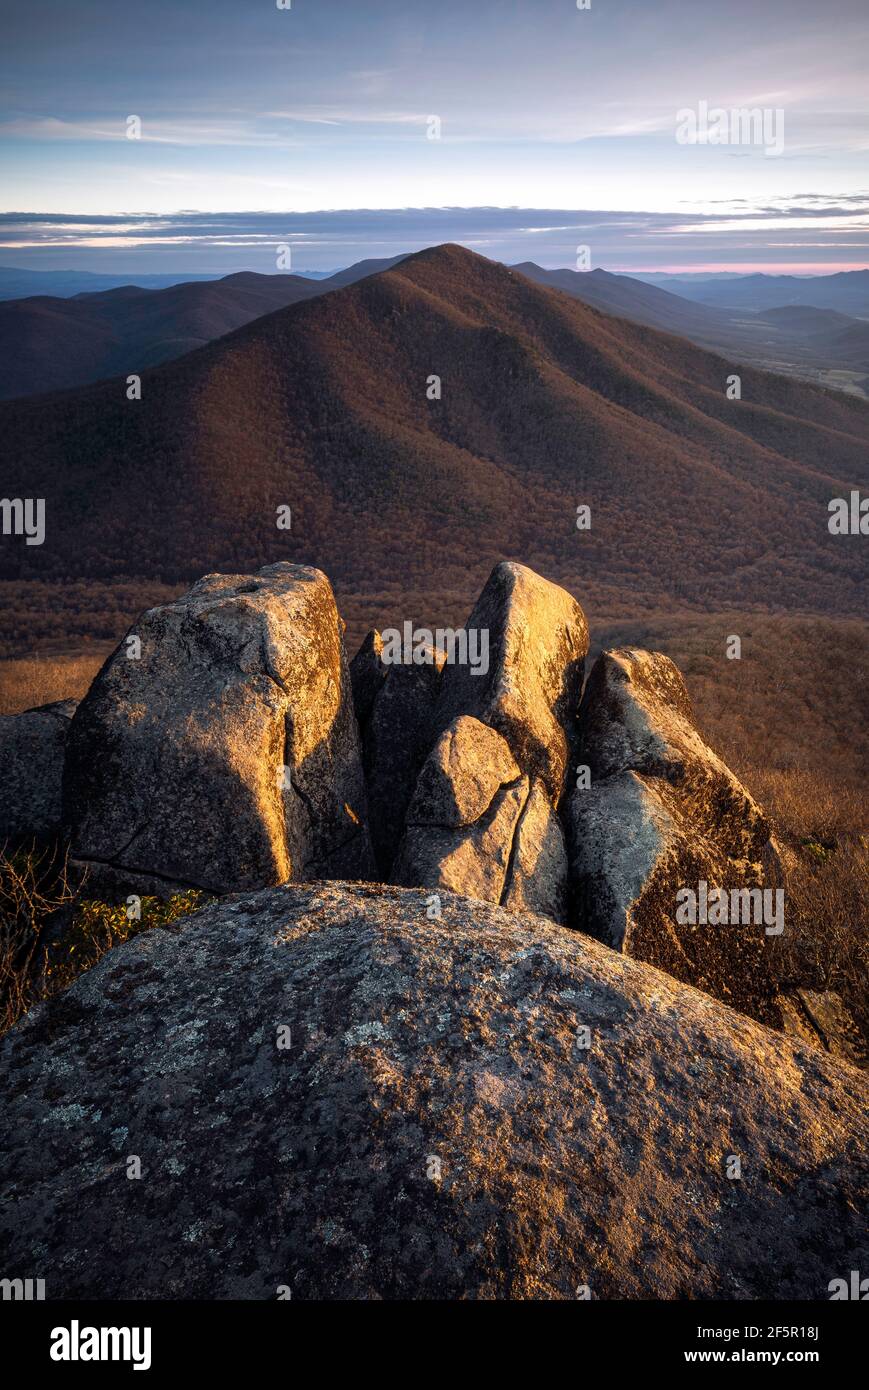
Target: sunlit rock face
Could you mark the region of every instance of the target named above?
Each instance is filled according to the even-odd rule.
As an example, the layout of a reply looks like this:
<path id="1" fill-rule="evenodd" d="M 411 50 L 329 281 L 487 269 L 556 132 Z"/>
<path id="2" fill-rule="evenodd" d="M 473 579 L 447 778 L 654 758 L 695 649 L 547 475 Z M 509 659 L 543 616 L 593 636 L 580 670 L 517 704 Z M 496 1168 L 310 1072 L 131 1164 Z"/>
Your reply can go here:
<path id="1" fill-rule="evenodd" d="M 177 884 L 219 893 L 306 877 L 369 876 L 373 869 L 360 750 L 340 622 L 328 578 L 316 569 L 281 563 L 249 576 L 208 575 L 176 602 L 146 611 L 104 666 L 78 710 L 70 731 L 64 777 L 64 816 L 70 828 L 73 860 L 88 870 L 91 889 L 160 891 Z"/>
<path id="2" fill-rule="evenodd" d="M 588 645 L 588 626 L 581 606 L 568 592 L 516 562 L 502 562 L 494 568 L 466 624 L 467 629 L 488 634 L 488 670 L 477 674 L 470 664 L 445 666 L 436 718 L 441 730 L 460 715 L 471 715 L 502 734 L 524 775 L 542 781 L 553 806 L 562 795 L 570 758 Z"/>
<path id="3" fill-rule="evenodd" d="M 2 1044 L 5 1122 L 0 1151 L 0 1240 L 7 1269 L 27 1271 L 38 1248 L 52 1298 L 243 1298 L 344 1299 L 470 1298 L 827 1299 L 830 1279 L 865 1267 L 867 1080 L 861 1072 L 761 1025 L 659 971 L 553 922 L 443 893 L 436 917 L 426 891 L 353 884 L 292 884 L 227 899 L 167 928 L 146 932 L 108 954 L 65 994 L 33 1010 Z M 141 1161 L 141 1180 L 129 1178 L 131 1154 Z"/>
<path id="4" fill-rule="evenodd" d="M 665 655 L 634 648 L 602 653 L 582 690 L 589 629 L 577 599 L 524 566 L 504 561 L 494 568 L 463 629 L 403 639 L 397 629 L 369 633 L 348 670 L 332 587 L 320 570 L 282 563 L 250 576 L 207 576 L 176 602 L 145 612 L 106 664 L 71 720 L 62 798 L 74 867 L 87 872 L 90 895 L 111 897 L 195 887 L 216 895 L 292 881 L 341 877 L 449 892 L 573 925 L 774 1027 L 783 1026 L 783 1005 L 768 971 L 768 922 L 681 921 L 680 892 L 758 892 L 777 871 L 768 822 L 756 803 L 699 734 L 681 673 Z"/>
<path id="5" fill-rule="evenodd" d="M 559 921 L 565 917 L 567 894 L 567 859 L 560 825 L 540 782 L 533 783 L 519 768 L 504 737 L 478 720 L 466 715 L 456 719 L 439 738 L 422 769 L 407 815 L 405 832 L 393 872 L 394 883 L 445 888 L 485 901 L 544 913 Z"/>
<path id="6" fill-rule="evenodd" d="M 558 921 L 566 920 L 568 892 L 567 854 L 558 810 L 576 738 L 576 722 L 589 634 L 580 604 L 564 590 L 513 561 L 496 565 L 466 624 L 469 650 L 473 634 L 486 663 L 445 663 L 433 720 L 437 735 L 407 813 L 405 831 L 392 872 L 393 882 L 449 888 L 487 901 L 545 913 Z M 431 801 L 436 784 L 441 794 Z"/>
<path id="7" fill-rule="evenodd" d="M 618 950 L 648 962 L 773 1026 L 782 1025 L 776 990 L 766 964 L 769 935 L 779 925 L 774 919 L 733 922 L 703 918 L 704 895 L 726 889 L 730 916 L 730 891 L 762 890 L 770 865 L 770 825 L 752 797 L 699 735 L 682 675 L 663 654 L 627 648 L 602 653 L 590 674 L 579 714 L 579 762 L 589 770 L 589 784 L 573 791 L 567 811 L 576 924 Z M 679 919 L 691 917 L 685 893 L 699 898 L 695 921 Z"/>

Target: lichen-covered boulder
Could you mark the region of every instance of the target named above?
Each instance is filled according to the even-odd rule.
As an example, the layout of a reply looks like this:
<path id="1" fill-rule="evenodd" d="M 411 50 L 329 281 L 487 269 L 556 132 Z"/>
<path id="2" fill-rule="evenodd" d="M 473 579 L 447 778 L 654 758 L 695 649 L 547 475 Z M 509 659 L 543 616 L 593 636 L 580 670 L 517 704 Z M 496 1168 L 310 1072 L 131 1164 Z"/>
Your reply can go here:
<path id="1" fill-rule="evenodd" d="M 59 832 L 61 824 L 61 794 L 65 743 L 77 702 L 66 700 L 37 707 L 15 715 L 0 716 L 0 848 L 27 841 L 49 841 Z"/>
<path id="2" fill-rule="evenodd" d="M 5 1116 L 0 1136 L 0 1244 L 6 1276 L 46 1278 L 46 1298 L 329 1299 L 827 1299 L 830 1280 L 869 1265 L 866 1232 L 869 1093 L 865 1074 L 768 1029 L 654 969 L 551 922 L 443 894 L 441 920 L 432 920 L 425 891 L 331 883 L 289 885 L 216 903 L 183 922 L 144 933 L 106 956 L 66 993 L 33 1010 L 0 1047 Z"/>
<path id="3" fill-rule="evenodd" d="M 64 781 L 64 816 L 71 832 L 73 862 L 88 870 L 91 890 L 159 892 L 186 885 L 217 893 L 312 877 L 370 877 L 373 871 L 363 771 L 340 623 L 328 579 L 316 569 L 280 562 L 249 576 L 207 575 L 179 600 L 145 612 L 103 667 L 77 711 L 69 733 Z"/>
<path id="4" fill-rule="evenodd" d="M 666 656 L 636 648 L 602 653 L 591 672 L 580 709 L 578 763 L 590 770 L 590 785 L 577 787 L 569 799 L 567 814 L 575 923 L 616 949 L 650 963 L 770 1025 L 781 1027 L 781 1015 L 767 958 L 769 935 L 781 933 L 771 909 L 783 909 L 783 901 L 761 898 L 770 852 L 770 827 L 759 806 L 698 733 L 682 675 Z M 741 920 L 764 909 L 770 909 L 762 920 Z M 712 910 L 712 896 L 722 890 L 725 898 Z M 692 922 L 689 892 L 695 894 L 696 908 Z"/>

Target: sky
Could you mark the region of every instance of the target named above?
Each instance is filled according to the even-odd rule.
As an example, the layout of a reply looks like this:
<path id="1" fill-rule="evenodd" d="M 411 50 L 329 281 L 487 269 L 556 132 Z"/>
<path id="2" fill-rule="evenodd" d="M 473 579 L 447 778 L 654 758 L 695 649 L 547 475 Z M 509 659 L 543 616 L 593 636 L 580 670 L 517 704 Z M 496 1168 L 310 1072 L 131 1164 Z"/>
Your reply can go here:
<path id="1" fill-rule="evenodd" d="M 572 266 L 586 246 L 590 264 L 613 270 L 757 270 L 823 273 L 869 265 L 869 0 L 727 0 L 592 0 L 586 10 L 569 0 L 154 0 L 133 5 L 110 0 L 0 0 L 0 264 L 30 268 L 209 272 L 277 269 L 277 246 L 291 247 L 290 269 L 325 270 L 450 239 L 501 260 Z M 728 114 L 742 107 L 767 114 L 750 135 Z M 710 142 L 703 106 L 727 143 Z"/>

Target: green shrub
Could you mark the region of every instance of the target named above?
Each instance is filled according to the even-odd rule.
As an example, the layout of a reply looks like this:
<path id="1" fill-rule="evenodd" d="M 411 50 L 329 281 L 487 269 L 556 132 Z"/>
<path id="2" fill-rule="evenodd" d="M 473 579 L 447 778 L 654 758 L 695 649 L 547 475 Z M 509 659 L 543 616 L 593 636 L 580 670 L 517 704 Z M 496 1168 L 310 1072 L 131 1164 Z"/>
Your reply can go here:
<path id="1" fill-rule="evenodd" d="M 156 927 L 164 927 L 179 918 L 194 912 L 209 899 L 199 890 L 175 893 L 167 900 L 147 896 L 140 899 L 141 916 L 129 917 L 127 907 L 84 898 L 76 903 L 71 924 L 60 937 L 46 948 L 43 975 L 51 993 L 64 988 L 93 965 L 108 951 L 143 932 Z"/>
<path id="2" fill-rule="evenodd" d="M 12 851 L 0 850 L 0 1034 L 8 1030 L 35 1004 L 62 991 L 114 947 L 144 931 L 165 926 L 203 906 L 210 899 L 198 889 L 174 894 L 166 901 L 150 896 L 140 898 L 140 915 L 132 917 L 125 906 L 108 904 L 76 894 L 70 886 L 65 855 L 56 847 L 47 849 L 33 846 Z"/>

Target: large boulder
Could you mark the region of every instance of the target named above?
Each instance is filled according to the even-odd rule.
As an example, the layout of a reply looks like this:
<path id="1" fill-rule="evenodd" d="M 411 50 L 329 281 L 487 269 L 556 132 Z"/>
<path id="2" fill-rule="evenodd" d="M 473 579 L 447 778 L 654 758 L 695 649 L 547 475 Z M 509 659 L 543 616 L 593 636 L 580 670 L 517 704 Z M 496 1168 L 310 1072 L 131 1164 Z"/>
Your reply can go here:
<path id="1" fill-rule="evenodd" d="M 467 622 L 468 646 L 478 661 L 458 661 L 447 655 L 431 727 L 437 735 L 407 811 L 404 836 L 392 868 L 393 883 L 448 888 L 489 902 L 538 911 L 563 922 L 567 904 L 567 853 L 557 812 L 576 738 L 576 720 L 588 643 L 587 625 L 580 605 L 565 591 L 513 561 L 496 565 Z M 444 808 L 452 800 L 458 805 L 470 799 L 474 813 L 456 818 Z M 431 803 L 436 789 L 441 804 Z"/>
<path id="2" fill-rule="evenodd" d="M 404 836 L 393 868 L 393 883 L 451 890 L 484 901 L 543 913 L 560 921 L 565 917 L 567 888 L 567 858 L 562 830 L 542 785 L 522 774 L 505 739 L 492 728 L 469 716 L 460 716 L 442 733 L 421 770 L 407 814 Z"/>
<path id="3" fill-rule="evenodd" d="M 581 607 L 569 593 L 516 562 L 502 562 L 494 568 L 467 622 L 467 629 L 488 633 L 488 672 L 476 672 L 469 663 L 445 665 L 436 718 L 438 731 L 444 730 L 460 715 L 470 715 L 503 734 L 523 774 L 541 781 L 554 807 L 560 799 L 570 758 L 588 645 L 588 628 Z"/>
<path id="4" fill-rule="evenodd" d="M 340 622 L 328 578 L 316 569 L 280 562 L 250 577 L 209 575 L 173 603 L 146 611 L 104 666 L 77 711 L 70 730 L 64 776 L 64 814 L 71 830 L 73 863 L 89 870 L 90 891 L 169 891 L 179 885 L 219 893 L 312 877 L 370 877 L 373 871 L 363 773 Z"/>
<path id="5" fill-rule="evenodd" d="M 61 795 L 65 745 L 76 702 L 67 700 L 37 707 L 15 715 L 0 716 L 0 848 L 27 841 L 47 842 L 59 833 L 61 824 Z"/>
<path id="6" fill-rule="evenodd" d="M 242 1298 L 347 1299 L 456 1298 L 827 1299 L 830 1280 L 869 1263 L 865 1226 L 869 1092 L 864 1075 L 574 931 L 444 894 L 441 921 L 431 921 L 425 892 L 332 883 L 291 885 L 223 901 L 166 930 L 154 929 L 111 952 L 64 995 L 39 1006 L 7 1037 L 0 1052 L 6 1112 L 0 1147 L 0 1245 L 9 1277 L 45 1277 L 48 1298 Z"/>
<path id="7" fill-rule="evenodd" d="M 590 786 L 577 786 L 570 799 L 567 813 L 576 922 L 612 947 L 654 965 L 770 1025 L 780 1027 L 783 1021 L 766 957 L 768 934 L 779 929 L 773 918 L 733 924 L 731 911 L 738 907 L 740 918 L 762 906 L 762 899 L 731 899 L 731 895 L 762 888 L 770 856 L 770 827 L 759 806 L 698 733 L 682 676 L 666 655 L 628 648 L 602 653 L 589 676 L 580 711 L 579 765 L 590 769 Z M 728 921 L 714 921 L 723 910 L 709 907 L 714 890 L 725 890 Z M 685 889 L 694 892 L 697 904 L 693 921 Z"/>
<path id="8" fill-rule="evenodd" d="M 527 911 L 544 915 L 559 923 L 567 922 L 569 866 L 564 833 L 559 819 L 552 807 L 542 783 L 536 780 L 531 785 L 513 836 L 512 857 L 500 902 L 509 910 L 516 912 Z"/>

